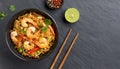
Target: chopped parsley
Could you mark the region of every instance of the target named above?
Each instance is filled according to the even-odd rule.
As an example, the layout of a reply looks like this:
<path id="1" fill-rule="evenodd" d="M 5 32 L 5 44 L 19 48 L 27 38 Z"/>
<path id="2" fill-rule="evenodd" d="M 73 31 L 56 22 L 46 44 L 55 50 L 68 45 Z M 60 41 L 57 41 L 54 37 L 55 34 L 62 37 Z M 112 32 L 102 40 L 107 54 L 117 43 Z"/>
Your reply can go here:
<path id="1" fill-rule="evenodd" d="M 43 28 L 41 28 L 43 33 L 47 31 L 48 27 L 48 25 L 51 25 L 52 23 L 53 22 L 49 19 L 45 19 L 45 22 L 47 26 L 42 26 L 44 27 L 40 26 L 41 27 Z"/>
<path id="2" fill-rule="evenodd" d="M 43 25 L 42 30 L 43 33 L 47 31 L 48 27 L 44 26 Z"/>
<path id="3" fill-rule="evenodd" d="M 1 11 L 0 14 L 0 18 L 1 20 L 5 19 L 5 18 L 7 15 L 8 14 L 4 11 Z M 9 8 L 9 10 L 13 12 L 14 10 L 15 12 L 15 8 L 16 9 L 14 5 L 10 5 Z"/>
<path id="4" fill-rule="evenodd" d="M 0 13 L 0 19 L 3 20 L 7 15 L 7 13 L 3 11 L 1 12 Z"/>
<path id="5" fill-rule="evenodd" d="M 18 49 L 21 54 L 23 52 L 23 48 L 20 48 Z"/>
<path id="6" fill-rule="evenodd" d="M 37 52 L 37 55 L 40 55 L 41 53 L 41 51 L 39 49 Z"/>
<path id="7" fill-rule="evenodd" d="M 49 19 L 45 19 L 45 22 L 47 25 L 51 25 L 52 23 L 53 22 Z"/>
<path id="8" fill-rule="evenodd" d="M 20 29 L 23 34 L 27 33 L 25 32 L 27 31 L 23 28 Z"/>
<path id="9" fill-rule="evenodd" d="M 16 9 L 14 5 L 10 5 L 9 10 L 13 12 L 14 10 L 15 12 L 15 8 Z"/>

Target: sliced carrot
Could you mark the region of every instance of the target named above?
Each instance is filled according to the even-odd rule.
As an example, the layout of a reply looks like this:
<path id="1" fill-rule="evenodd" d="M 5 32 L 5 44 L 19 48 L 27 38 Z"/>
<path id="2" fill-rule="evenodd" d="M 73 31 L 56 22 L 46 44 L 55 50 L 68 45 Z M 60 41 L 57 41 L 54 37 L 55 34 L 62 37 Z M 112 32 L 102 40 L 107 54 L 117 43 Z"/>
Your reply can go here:
<path id="1" fill-rule="evenodd" d="M 22 39 L 19 35 L 18 40 L 19 41 L 20 41 L 21 43 Z"/>
<path id="2" fill-rule="evenodd" d="M 52 27 L 50 25 L 48 26 L 54 36 L 55 36 L 55 33 Z"/>

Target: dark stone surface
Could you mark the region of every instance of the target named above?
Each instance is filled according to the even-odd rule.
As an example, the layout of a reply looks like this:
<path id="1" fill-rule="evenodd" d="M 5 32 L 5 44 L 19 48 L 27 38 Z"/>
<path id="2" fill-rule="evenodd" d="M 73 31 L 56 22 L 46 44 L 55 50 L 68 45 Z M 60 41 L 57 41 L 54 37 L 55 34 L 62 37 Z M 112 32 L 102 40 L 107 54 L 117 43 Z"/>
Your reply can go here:
<path id="1" fill-rule="evenodd" d="M 56 10 L 51 10 L 45 7 L 45 0 L 0 0 L 0 11 L 6 11 L 8 15 L 5 20 L 0 21 L 0 69 L 49 69 L 50 66 L 56 54 L 62 43 L 69 28 L 71 28 L 74 30 L 73 31 L 57 63 L 55 67 L 55 69 L 57 69 L 58 66 L 63 56 L 66 51 L 76 32 L 78 32 L 81 34 L 80 35 L 74 46 L 71 51 L 69 56 L 63 67 L 63 69 L 120 69 L 120 0 L 66 0 L 64 1 L 64 5 L 60 9 Z M 52 54 L 46 58 L 40 61 L 36 62 L 29 62 L 23 61 L 13 55 L 8 48 L 5 39 L 5 32 L 6 26 L 10 18 L 16 13 L 21 10 L 25 9 L 28 8 L 36 8 L 40 10 L 43 10 L 47 12 L 56 20 L 58 27 L 59 31 L 59 35 L 60 39 L 58 44 L 56 48 Z M 81 13 L 81 17 L 79 21 L 77 23 L 73 24 L 69 24 L 69 23 L 65 21 L 64 16 L 64 12 L 67 8 L 71 8 L 69 7 L 74 7 L 78 9 Z M 8 8 L 10 4 L 14 4 L 16 7 L 16 11 L 14 12 L 10 12 L 8 9 Z"/>

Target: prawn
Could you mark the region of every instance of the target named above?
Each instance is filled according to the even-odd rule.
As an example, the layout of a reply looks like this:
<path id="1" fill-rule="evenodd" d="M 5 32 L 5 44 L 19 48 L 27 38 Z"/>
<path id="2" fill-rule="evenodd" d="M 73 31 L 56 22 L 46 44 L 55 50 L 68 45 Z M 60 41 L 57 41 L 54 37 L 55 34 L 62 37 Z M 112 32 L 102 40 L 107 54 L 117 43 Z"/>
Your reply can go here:
<path id="1" fill-rule="evenodd" d="M 26 50 L 30 50 L 34 48 L 34 44 L 30 44 L 30 42 L 29 41 L 25 41 L 23 45 L 23 46 Z"/>
<path id="2" fill-rule="evenodd" d="M 18 34 L 16 31 L 12 31 L 10 35 L 12 40 L 14 43 L 15 44 L 19 43 L 18 42 L 17 38 L 15 38 L 19 35 Z"/>
<path id="3" fill-rule="evenodd" d="M 35 35 L 33 33 L 35 32 L 36 28 L 34 27 L 29 27 L 26 32 L 27 37 L 31 39 L 35 38 Z"/>
<path id="4" fill-rule="evenodd" d="M 46 38 L 41 37 L 38 42 L 36 39 L 35 42 L 35 43 L 38 47 L 43 48 L 49 48 L 49 43 Z"/>
<path id="5" fill-rule="evenodd" d="M 38 30 L 37 33 L 36 31 L 34 35 L 37 40 L 40 36 L 40 31 L 42 30 Z"/>
<path id="6" fill-rule="evenodd" d="M 15 28 L 19 30 L 20 24 L 20 23 L 17 19 L 14 24 Z"/>
<path id="7" fill-rule="evenodd" d="M 28 24 L 26 23 L 29 23 L 33 25 L 37 28 L 38 28 L 38 25 L 30 18 L 24 18 L 23 20 L 22 18 L 21 25 L 24 27 L 28 27 Z"/>

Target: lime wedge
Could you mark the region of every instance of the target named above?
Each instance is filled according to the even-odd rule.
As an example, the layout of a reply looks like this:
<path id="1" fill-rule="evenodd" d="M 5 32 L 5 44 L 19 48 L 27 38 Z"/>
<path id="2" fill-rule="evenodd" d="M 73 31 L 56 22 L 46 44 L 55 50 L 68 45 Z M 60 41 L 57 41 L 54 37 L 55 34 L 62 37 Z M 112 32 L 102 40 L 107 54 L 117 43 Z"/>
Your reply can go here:
<path id="1" fill-rule="evenodd" d="M 65 18 L 68 22 L 73 23 L 77 22 L 79 19 L 80 15 L 79 11 L 75 8 L 68 8 L 65 12 Z"/>

